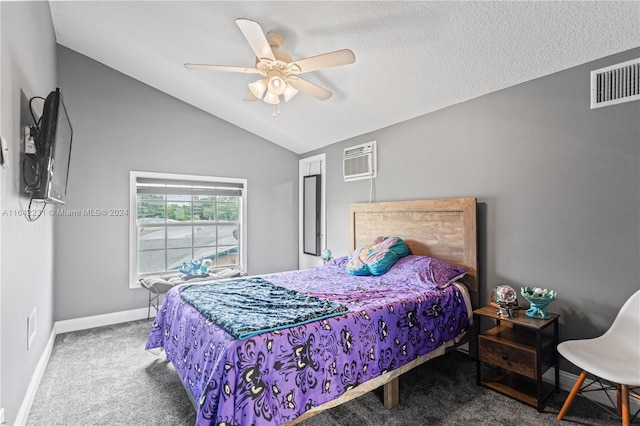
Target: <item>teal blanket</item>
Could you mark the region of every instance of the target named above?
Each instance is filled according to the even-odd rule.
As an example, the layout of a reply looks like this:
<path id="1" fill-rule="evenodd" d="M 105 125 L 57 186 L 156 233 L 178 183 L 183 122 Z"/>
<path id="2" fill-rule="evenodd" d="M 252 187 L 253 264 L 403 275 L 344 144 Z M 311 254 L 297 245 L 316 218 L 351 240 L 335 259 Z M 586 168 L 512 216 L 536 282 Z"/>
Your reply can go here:
<path id="1" fill-rule="evenodd" d="M 183 287 L 180 293 L 182 299 L 191 305 L 210 321 L 218 325 L 237 339 L 243 339 L 262 333 L 290 327 L 339 315 L 347 311 L 346 307 L 336 302 L 305 295 L 296 291 L 277 286 L 259 277 L 250 277 L 216 282 L 208 284 L 194 284 Z"/>

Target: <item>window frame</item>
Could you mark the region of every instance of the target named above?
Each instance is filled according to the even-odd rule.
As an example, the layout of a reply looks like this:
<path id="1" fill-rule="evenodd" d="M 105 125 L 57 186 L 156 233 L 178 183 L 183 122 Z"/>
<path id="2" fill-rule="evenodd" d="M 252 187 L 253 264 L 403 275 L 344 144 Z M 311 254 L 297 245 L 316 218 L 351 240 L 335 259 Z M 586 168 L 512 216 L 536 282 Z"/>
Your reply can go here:
<path id="1" fill-rule="evenodd" d="M 246 273 L 247 269 L 247 195 L 247 179 L 241 178 L 218 177 L 198 175 L 179 174 L 159 172 L 130 171 L 129 193 L 130 197 L 129 244 L 129 289 L 141 288 L 139 279 L 143 277 L 153 275 L 153 273 L 143 274 L 138 274 L 138 251 L 139 247 L 137 217 L 137 197 L 138 193 L 137 184 L 138 179 L 149 179 L 198 182 L 209 183 L 230 183 L 237 184 L 242 186 L 242 194 L 240 197 L 238 217 L 239 221 L 238 226 L 240 230 L 239 253 L 238 252 L 239 260 L 240 270 Z"/>

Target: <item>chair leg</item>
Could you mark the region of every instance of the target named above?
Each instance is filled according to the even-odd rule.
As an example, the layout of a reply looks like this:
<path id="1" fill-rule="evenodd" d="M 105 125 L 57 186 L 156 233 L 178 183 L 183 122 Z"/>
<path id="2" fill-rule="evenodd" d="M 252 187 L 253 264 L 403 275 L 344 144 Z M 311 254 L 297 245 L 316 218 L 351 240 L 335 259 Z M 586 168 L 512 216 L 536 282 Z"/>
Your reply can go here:
<path id="1" fill-rule="evenodd" d="M 151 300 L 151 291 L 147 292 L 149 293 L 148 308 L 148 315 L 147 319 L 150 319 Z"/>
<path id="2" fill-rule="evenodd" d="M 616 385 L 616 408 L 618 412 L 619 415 L 622 415 L 622 398 L 621 385 L 617 384 L 619 385 Z"/>
<path id="3" fill-rule="evenodd" d="M 562 420 L 562 419 L 568 410 L 575 397 L 579 391 L 587 375 L 587 371 L 582 371 L 575 383 L 562 408 L 557 416 L 557 420 Z"/>
<path id="4" fill-rule="evenodd" d="M 621 411 L 622 419 L 622 426 L 630 426 L 630 417 L 629 396 L 628 385 L 620 385 L 619 387 L 621 395 L 620 398 L 619 411 Z"/>

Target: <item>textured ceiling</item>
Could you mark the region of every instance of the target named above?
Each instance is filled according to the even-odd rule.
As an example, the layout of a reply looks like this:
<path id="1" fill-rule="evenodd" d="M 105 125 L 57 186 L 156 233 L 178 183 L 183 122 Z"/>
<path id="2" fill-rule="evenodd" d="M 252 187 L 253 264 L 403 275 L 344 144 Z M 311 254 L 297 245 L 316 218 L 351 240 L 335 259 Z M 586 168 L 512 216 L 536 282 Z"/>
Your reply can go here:
<path id="1" fill-rule="evenodd" d="M 640 2 L 589 2 L 575 1 L 553 2 L 470 2 L 446 1 L 380 2 L 162 1 L 131 2 L 127 1 L 52 1 L 50 5 L 57 41 L 63 45 L 294 152 L 303 153 L 361 134 L 369 132 L 494 91 L 568 68 L 605 56 L 640 46 Z M 276 30 L 287 39 L 282 48 L 296 60 L 347 47 L 357 55 L 355 64 L 305 74 L 304 78 L 331 91 L 335 95 L 327 101 L 320 101 L 303 94 L 280 106 L 281 114 L 273 119 L 271 106 L 262 102 L 243 102 L 248 84 L 256 79 L 256 75 L 186 70 L 183 63 L 208 63 L 221 65 L 254 66 L 254 54 L 234 21 L 241 17 L 258 21 L 265 32 Z"/>

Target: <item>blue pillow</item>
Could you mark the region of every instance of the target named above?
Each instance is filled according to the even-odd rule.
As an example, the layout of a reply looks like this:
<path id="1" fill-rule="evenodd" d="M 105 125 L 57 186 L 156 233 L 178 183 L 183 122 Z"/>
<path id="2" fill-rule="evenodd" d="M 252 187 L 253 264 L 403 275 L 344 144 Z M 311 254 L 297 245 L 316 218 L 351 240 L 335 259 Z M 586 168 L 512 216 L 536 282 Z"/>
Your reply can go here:
<path id="1" fill-rule="evenodd" d="M 377 237 L 373 243 L 357 250 L 350 256 L 345 268 L 348 273 L 352 275 L 373 275 L 378 276 L 385 273 L 401 258 L 409 254 L 409 249 L 404 240 L 398 237 Z"/>
<path id="2" fill-rule="evenodd" d="M 377 261 L 370 263 L 365 264 L 372 275 L 377 276 L 381 275 L 385 273 L 397 262 L 399 258 L 393 251 L 389 250 L 382 258 Z"/>

